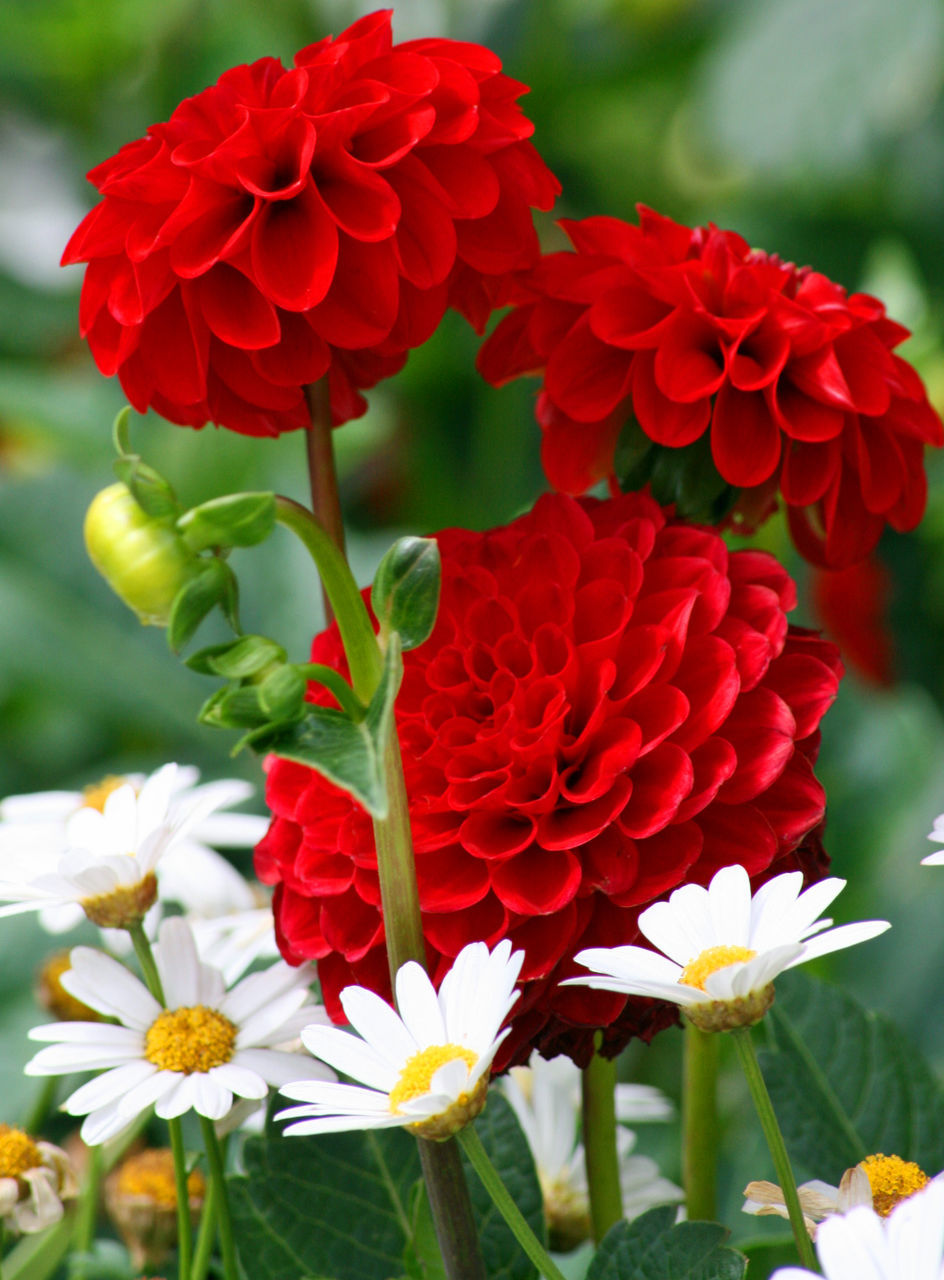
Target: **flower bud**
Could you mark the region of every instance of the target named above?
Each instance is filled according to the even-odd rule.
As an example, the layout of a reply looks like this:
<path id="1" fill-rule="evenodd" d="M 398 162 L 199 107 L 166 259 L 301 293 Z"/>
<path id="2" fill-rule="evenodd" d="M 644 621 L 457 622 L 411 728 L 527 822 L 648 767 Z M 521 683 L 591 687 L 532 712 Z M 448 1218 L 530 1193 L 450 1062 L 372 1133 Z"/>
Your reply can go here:
<path id="1" fill-rule="evenodd" d="M 130 1253 L 133 1265 L 139 1267 L 159 1265 L 175 1245 L 177 1237 L 177 1195 L 171 1150 L 147 1148 L 127 1157 L 105 1181 L 105 1202 L 110 1216 Z M 192 1222 L 196 1222 L 205 1196 L 206 1184 L 202 1174 L 196 1168 L 187 1177 L 188 1206 Z"/>
<path id="2" fill-rule="evenodd" d="M 200 560 L 188 547 L 172 524 L 148 515 L 138 504 L 126 485 L 118 482 L 101 491 L 94 499 L 86 515 L 84 530 L 87 551 L 94 565 L 116 593 L 137 615 L 144 625 L 166 626 L 175 596 L 200 568 Z"/>

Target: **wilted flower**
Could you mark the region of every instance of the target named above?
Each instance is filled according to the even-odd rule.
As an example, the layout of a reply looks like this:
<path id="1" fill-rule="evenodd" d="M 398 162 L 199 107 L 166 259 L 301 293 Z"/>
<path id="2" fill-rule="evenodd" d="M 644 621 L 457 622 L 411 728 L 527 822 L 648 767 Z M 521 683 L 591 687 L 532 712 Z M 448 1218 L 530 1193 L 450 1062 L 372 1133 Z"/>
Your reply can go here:
<path id="1" fill-rule="evenodd" d="M 894 352 L 909 332 L 889 319 L 877 298 L 847 292 L 821 274 L 751 248 L 739 235 L 713 227 L 686 228 L 640 205 L 638 226 L 605 216 L 561 223 L 576 252 L 551 254 L 522 282 L 519 306 L 501 321 L 480 355 L 483 376 L 496 384 L 523 373 L 544 374 L 537 412 L 544 434 L 543 463 L 552 486 L 575 494 L 617 469 L 614 454 L 623 426 L 633 419 L 643 433 L 632 447 L 632 487 L 639 487 L 667 462 L 665 451 L 699 446 L 686 482 L 724 505 L 740 490 L 738 505 L 749 526 L 769 513 L 779 489 L 799 550 L 815 562 L 840 568 L 868 555 L 887 523 L 899 531 L 915 528 L 925 508 L 924 446 L 944 443 L 941 423 L 915 370 Z"/>
<path id="2" fill-rule="evenodd" d="M 533 1047 L 586 1062 L 593 1049 L 594 1028 L 603 1027 L 607 1054 L 676 1020 L 674 1007 L 559 986 L 579 949 L 635 941 L 639 909 L 683 882 L 707 882 L 718 868 L 736 860 L 756 879 L 794 866 L 821 875 L 815 832 L 824 813 L 824 793 L 813 773 L 821 718 L 836 694 L 841 669 L 833 646 L 786 623 L 796 592 L 785 570 L 765 552 L 729 552 L 717 532 L 671 519 L 645 495 L 631 494 L 606 502 L 549 495 L 514 523 L 481 534 L 452 528 L 437 535 L 442 561 L 441 601 L 433 635 L 408 654 L 395 712 L 404 756 L 424 934 L 435 981 L 468 941 L 508 939 L 525 954 L 522 991 L 498 1065 L 526 1061 Z M 257 874 L 276 887 L 273 906 L 282 953 L 290 960 L 317 959 L 327 1010 L 339 1020 L 338 993 L 352 980 L 386 995 L 389 989 L 371 823 L 354 801 L 308 767 L 275 758 L 268 765 L 267 799 L 275 820 L 256 852 Z M 315 639 L 312 660 L 341 668 L 344 661 L 336 629 Z"/>
<path id="3" fill-rule="evenodd" d="M 433 38 L 393 45 L 389 9 L 364 16 L 342 33 L 303 48 L 288 70 L 273 56 L 233 69 L 88 174 L 103 197 L 72 236 L 62 262 L 87 262 L 79 322 L 102 373 L 117 374 L 130 401 L 140 412 L 151 406 L 172 421 L 200 428 L 208 419 L 245 434 L 264 437 L 309 425 L 304 386 L 328 376 L 333 422 L 342 423 L 367 407 L 359 391 L 401 368 L 408 350 L 427 340 L 450 304 L 482 327 L 510 272 L 529 266 L 539 255 L 530 206 L 549 209 L 560 187 L 528 141 L 533 128 L 515 103 L 527 87 L 502 74 L 500 59 L 480 45 Z"/>
<path id="4" fill-rule="evenodd" d="M 5 1227 L 14 1232 L 33 1233 L 41 1231 L 60 1220 L 63 1214 L 62 1200 L 76 1197 L 78 1188 L 72 1164 L 65 1152 L 51 1143 L 35 1140 L 22 1130 L 0 1123 L 0 1219 Z"/>
<path id="5" fill-rule="evenodd" d="M 159 1265 L 177 1242 L 177 1195 L 172 1151 L 166 1148 L 146 1148 L 127 1157 L 105 1180 L 105 1201 L 108 1212 L 129 1252 L 133 1266 Z M 206 1182 L 200 1170 L 195 1168 L 187 1176 L 188 1205 L 192 1221 L 196 1222 L 206 1194 Z"/>

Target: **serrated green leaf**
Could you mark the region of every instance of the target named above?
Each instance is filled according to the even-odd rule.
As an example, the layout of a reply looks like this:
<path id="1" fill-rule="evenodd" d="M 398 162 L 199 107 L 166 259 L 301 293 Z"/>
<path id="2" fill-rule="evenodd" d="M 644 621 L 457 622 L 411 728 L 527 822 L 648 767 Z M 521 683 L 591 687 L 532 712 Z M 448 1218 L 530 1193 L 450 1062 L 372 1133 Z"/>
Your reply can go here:
<path id="1" fill-rule="evenodd" d="M 255 1280 L 279 1280 L 307 1276 L 330 1277 L 334 1280 L 385 1280 L 403 1273 L 403 1258 L 410 1236 L 410 1197 L 420 1171 L 415 1139 L 401 1130 L 393 1129 L 376 1133 L 369 1131 L 306 1137 L 248 1139 L 243 1152 L 244 1174 L 229 1179 L 234 1234 L 245 1274 Z"/>
<path id="2" fill-rule="evenodd" d="M 935 1174 L 944 1167 L 944 1093 L 923 1058 L 887 1017 L 866 1010 L 844 991 L 802 973 L 792 973 L 777 980 L 777 998 L 765 1023 L 772 1044 L 759 1052 L 761 1065 L 791 1158 L 812 1176 L 836 1184 L 844 1171 L 870 1153 L 896 1154 Z"/>
<path id="3" fill-rule="evenodd" d="M 743 1280 L 747 1263 L 743 1255 L 724 1244 L 729 1232 L 717 1223 L 699 1222 L 675 1223 L 676 1209 L 671 1206 L 662 1206 L 651 1210 L 630 1222 L 620 1222 L 606 1235 L 593 1259 L 587 1274 L 587 1280 Z"/>
<path id="4" fill-rule="evenodd" d="M 227 589 L 227 576 L 232 576 L 223 562 L 211 557 L 180 591 L 174 599 L 167 628 L 168 645 L 176 653 L 186 644 L 196 631 L 200 623 L 222 599 Z"/>
<path id="5" fill-rule="evenodd" d="M 301 722 L 284 732 L 265 740 L 265 748 L 276 755 L 314 768 L 336 785 L 347 791 L 376 818 L 386 817 L 388 802 L 384 765 L 384 751 L 392 722 L 394 701 L 402 678 L 402 663 L 397 635 L 390 637 L 381 680 L 363 719 L 355 722 L 345 713 L 331 708 L 311 707 Z"/>
<path id="6" fill-rule="evenodd" d="M 285 662 L 287 652 L 273 640 L 259 635 L 245 635 L 224 643 L 207 647 L 190 656 L 184 664 L 198 673 L 218 675 L 226 679 L 242 679 L 257 674 L 275 662 Z"/>
<path id="7" fill-rule="evenodd" d="M 184 513 L 178 521 L 178 528 L 192 550 L 199 551 L 215 547 L 245 547 L 257 545 L 269 537 L 275 525 L 276 503 L 272 492 L 228 494 L 208 501 Z"/>
<path id="8" fill-rule="evenodd" d="M 405 537 L 398 540 L 382 558 L 373 581 L 371 605 L 384 633 L 398 632 L 403 651 L 417 647 L 429 637 L 435 623 L 440 594 L 441 564 L 438 545 L 433 538 Z"/>

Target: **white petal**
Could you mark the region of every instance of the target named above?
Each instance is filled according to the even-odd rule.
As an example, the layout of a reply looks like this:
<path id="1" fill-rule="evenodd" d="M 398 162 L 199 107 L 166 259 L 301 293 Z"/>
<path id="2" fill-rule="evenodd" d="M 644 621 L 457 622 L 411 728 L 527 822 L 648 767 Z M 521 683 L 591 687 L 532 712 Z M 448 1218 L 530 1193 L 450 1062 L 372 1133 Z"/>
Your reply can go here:
<path id="1" fill-rule="evenodd" d="M 708 889 L 708 903 L 712 933 L 722 944 L 734 946 L 748 946 L 751 922 L 751 890 L 749 878 L 744 868 L 737 864 L 718 870 L 713 877 Z"/>
<path id="2" fill-rule="evenodd" d="M 422 1048 L 394 1009 L 375 993 L 364 988 L 351 986 L 341 992 L 341 1003 L 349 1023 L 393 1069 L 398 1070 Z"/>
<path id="3" fill-rule="evenodd" d="M 190 1075 L 175 1072 L 176 1080 L 173 1086 L 159 1098 L 155 1105 L 155 1113 L 163 1119 L 169 1119 L 177 1117 L 194 1108 L 198 1092 L 196 1077 L 203 1073 L 194 1073 Z"/>
<path id="4" fill-rule="evenodd" d="M 851 1210 L 847 1215 L 837 1215 L 826 1219 L 819 1228 L 817 1235 L 817 1254 L 829 1280 L 894 1280 L 890 1271 L 886 1272 L 883 1264 L 887 1255 L 881 1219 L 870 1209 L 862 1207 Z"/>
<path id="5" fill-rule="evenodd" d="M 311 1136 L 330 1133 L 401 1126 L 410 1122 L 409 1117 L 389 1113 L 385 1115 L 359 1116 L 342 1116 L 324 1117 L 300 1121 L 287 1126 L 282 1132 L 287 1136 Z"/>
<path id="6" fill-rule="evenodd" d="M 88 1114 L 81 1127 L 80 1136 L 88 1146 L 99 1145 L 122 1133 L 131 1123 L 130 1119 L 120 1114 L 115 1103 Z"/>
<path id="7" fill-rule="evenodd" d="M 305 1080 L 291 1082 L 280 1088 L 280 1094 L 324 1111 L 343 1113 L 389 1113 L 389 1099 L 386 1093 L 346 1084 Z"/>
<path id="8" fill-rule="evenodd" d="M 268 1092 L 268 1082 L 257 1072 L 251 1069 L 243 1062 L 231 1061 L 211 1069 L 210 1073 L 215 1081 L 232 1093 L 244 1098 L 255 1099 L 264 1098 Z"/>
<path id="9" fill-rule="evenodd" d="M 123 1097 L 118 1099 L 116 1104 L 119 1112 L 127 1121 L 145 1111 L 161 1097 L 175 1087 L 180 1073 L 167 1070 L 157 1070 L 156 1072 L 133 1087 L 128 1089 Z"/>
<path id="10" fill-rule="evenodd" d="M 332 1081 L 335 1073 L 326 1065 L 302 1053 L 293 1053 L 269 1049 L 251 1048 L 237 1051 L 232 1060 L 232 1064 L 245 1068 L 255 1073 L 270 1084 L 277 1086 L 305 1078 L 315 1080 Z"/>
<path id="11" fill-rule="evenodd" d="M 396 984 L 397 1007 L 404 1024 L 421 1048 L 446 1043 L 446 1028 L 436 993 L 428 976 L 419 964 L 411 961 L 403 965 L 397 973 Z"/>
<path id="12" fill-rule="evenodd" d="M 886 921 L 866 921 L 843 925 L 811 938 L 803 944 L 803 954 L 794 964 L 804 963 L 809 960 L 871 939 L 887 931 L 892 926 Z"/>
<path id="13" fill-rule="evenodd" d="M 63 973 L 60 980 L 69 993 L 104 1015 L 117 1017 L 126 1025 L 143 1031 L 160 1015 L 161 1007 L 141 981 L 130 972 L 124 965 L 99 951 L 85 947 L 76 947 L 71 950 L 71 968 Z"/>
<path id="14" fill-rule="evenodd" d="M 75 1091 L 62 1106 L 70 1115 L 82 1115 L 101 1108 L 114 1102 L 131 1088 L 154 1075 L 156 1068 L 150 1062 L 138 1060 L 118 1066 L 104 1072 Z"/>
<path id="15" fill-rule="evenodd" d="M 650 950 L 632 945 L 610 948 L 589 948 L 579 952 L 575 958 L 578 962 L 599 973 L 623 980 L 634 980 L 655 981 L 661 984 L 677 984 L 682 975 L 682 967 Z"/>
<path id="16" fill-rule="evenodd" d="M 675 891 L 668 902 L 657 902 L 641 913 L 638 920 L 639 929 L 649 941 L 671 959 L 683 966 L 719 941 L 712 930 L 707 889 L 690 883 Z"/>
<path id="17" fill-rule="evenodd" d="M 305 1046 L 314 1056 L 343 1074 L 387 1093 L 392 1089 L 398 1078 L 399 1072 L 370 1045 L 356 1037 L 339 1029 L 320 1026 L 312 1026 L 303 1030 L 301 1038 Z"/>
<path id="18" fill-rule="evenodd" d="M 226 1079 L 221 1076 L 219 1067 L 206 1072 L 195 1072 L 190 1076 L 193 1108 L 201 1115 L 211 1120 L 220 1120 L 229 1112 L 233 1104 L 233 1094 Z M 265 1095 L 253 1094 L 253 1098 Z"/>

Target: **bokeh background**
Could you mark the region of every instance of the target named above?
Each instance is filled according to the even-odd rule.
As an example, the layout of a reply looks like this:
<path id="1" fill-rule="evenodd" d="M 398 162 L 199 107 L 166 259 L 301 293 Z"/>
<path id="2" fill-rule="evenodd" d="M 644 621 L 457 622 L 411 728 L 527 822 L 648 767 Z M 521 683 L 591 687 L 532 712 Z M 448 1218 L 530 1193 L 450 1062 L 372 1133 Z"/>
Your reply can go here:
<path id="1" fill-rule="evenodd" d="M 261 780 L 258 761 L 229 758 L 230 738 L 196 726 L 196 709 L 212 689 L 168 654 L 163 632 L 141 628 L 92 571 L 82 550 L 81 517 L 95 492 L 111 481 L 110 423 L 123 401 L 118 385 L 100 377 L 76 331 L 80 269 L 59 270 L 61 248 L 95 196 L 83 173 L 235 64 L 274 53 L 288 62 L 296 49 L 346 25 L 374 5 L 329 0 L 5 0 L 0 78 L 0 795 L 82 785 L 106 774 L 175 760 L 198 763 L 209 777 L 237 774 Z M 557 214 L 629 216 L 640 201 L 685 222 L 715 222 L 792 261 L 811 264 L 850 288 L 876 292 L 915 335 L 904 352 L 920 369 L 940 410 L 944 405 L 944 8 L 936 0 L 494 0 L 403 0 L 394 13 L 397 39 L 433 34 L 478 40 L 497 50 L 510 74 L 528 83 L 536 143 L 565 186 Z M 885 915 L 896 925 L 891 935 L 835 959 L 827 971 L 872 1007 L 885 1011 L 944 1069 L 941 979 L 944 974 L 944 870 L 919 867 L 933 817 L 944 808 L 944 458 L 931 456 L 929 514 L 912 536 L 887 535 L 878 550 L 888 601 L 868 636 L 883 670 L 852 669 L 826 722 L 820 771 L 830 795 L 828 839 L 836 873 L 850 880 L 838 908 L 842 918 Z M 478 341 L 461 319 L 452 315 L 400 375 L 371 393 L 369 415 L 338 432 L 337 445 L 355 569 L 363 582 L 396 533 L 504 521 L 532 502 L 542 486 L 530 384 L 491 390 L 473 372 Z M 303 499 L 306 485 L 302 438 L 250 442 L 223 431 L 173 427 L 153 416 L 133 421 L 133 441 L 191 503 L 241 488 L 274 488 Z M 246 628 L 273 634 L 302 660 L 320 617 L 319 590 L 305 556 L 280 532 L 266 547 L 237 556 Z M 0 928 L 1 1083 L 10 1106 L 29 1094 L 18 1068 L 29 1052 L 22 1031 L 38 1018 L 29 996 L 29 968 L 45 946 L 34 923 L 15 918 Z M 800 581 L 799 623 L 823 625 L 814 607 L 818 585 L 793 554 L 776 519 L 762 541 L 786 560 Z M 629 1056 L 634 1070 L 675 1088 L 677 1037 Z M 731 1117 L 745 1111 L 739 1084 L 724 1097 Z M 735 1166 L 726 1181 L 734 1205 L 741 1171 Z M 542 227 L 548 248 L 560 240 L 550 219 Z M 839 616 L 853 616 L 855 589 Z"/>

